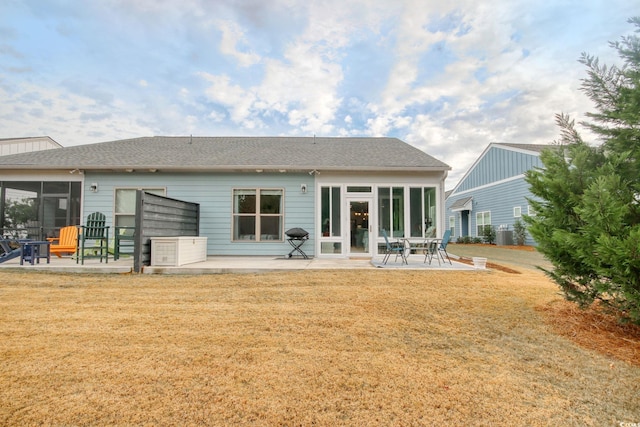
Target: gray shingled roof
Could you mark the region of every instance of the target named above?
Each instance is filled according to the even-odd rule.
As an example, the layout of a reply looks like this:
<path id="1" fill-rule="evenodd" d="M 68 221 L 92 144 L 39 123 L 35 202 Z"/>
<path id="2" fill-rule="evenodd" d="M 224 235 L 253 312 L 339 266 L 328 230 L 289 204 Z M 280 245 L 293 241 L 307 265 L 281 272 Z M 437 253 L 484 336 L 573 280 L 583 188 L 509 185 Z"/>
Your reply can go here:
<path id="1" fill-rule="evenodd" d="M 552 147 L 551 145 L 537 144 L 529 144 L 507 143 L 495 143 L 495 145 L 505 146 L 508 147 L 525 150 L 539 153 L 544 149 Z"/>
<path id="2" fill-rule="evenodd" d="M 0 156 L 0 169 L 73 169 L 96 170 L 150 169 L 187 171 L 260 169 L 313 170 L 372 170 L 435 171 L 451 170 L 448 165 L 396 138 L 348 138 L 290 137 L 166 137 L 156 136 L 114 141 L 61 148 L 39 152 Z"/>
<path id="3" fill-rule="evenodd" d="M 469 196 L 469 197 L 462 198 L 457 200 L 451 205 L 449 209 L 453 211 L 462 210 L 471 206 L 466 206 L 473 200 L 473 196 Z"/>

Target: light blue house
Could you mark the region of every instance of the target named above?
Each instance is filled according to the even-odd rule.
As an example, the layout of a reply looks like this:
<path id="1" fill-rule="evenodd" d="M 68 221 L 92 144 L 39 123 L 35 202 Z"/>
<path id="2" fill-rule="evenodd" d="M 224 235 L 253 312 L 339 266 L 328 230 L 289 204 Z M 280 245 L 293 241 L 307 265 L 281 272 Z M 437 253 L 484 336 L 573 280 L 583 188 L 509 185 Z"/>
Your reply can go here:
<path id="1" fill-rule="evenodd" d="M 200 220 L 199 233 L 208 238 L 207 255 L 259 255 L 282 256 L 292 250 L 285 231 L 298 227 L 310 232 L 304 248 L 307 255 L 321 257 L 370 257 L 384 251 L 383 228 L 392 238 L 405 237 L 420 242 L 431 225 L 441 237 L 446 225 L 444 211 L 444 183 L 450 166 L 395 138 L 230 137 L 144 137 L 5 156 L 0 156 L 0 229 L 33 227 L 32 234 L 54 235 L 61 226 L 79 224 L 92 212 L 103 212 L 110 226 L 134 226 L 136 190 L 140 189 L 171 198 L 199 204 Z M 30 211 L 29 218 L 15 216 L 16 206 Z"/>
<path id="2" fill-rule="evenodd" d="M 446 208 L 447 224 L 455 241 L 457 237 L 482 237 L 483 226 L 492 225 L 497 230 L 513 230 L 513 224 L 524 215 L 532 214 L 527 201 L 532 196 L 523 174 L 534 167 L 541 167 L 540 152 L 549 145 L 491 143 L 483 152 L 453 189 L 448 193 L 445 204 Z M 525 244 L 531 245 L 536 243 L 528 236 Z"/>

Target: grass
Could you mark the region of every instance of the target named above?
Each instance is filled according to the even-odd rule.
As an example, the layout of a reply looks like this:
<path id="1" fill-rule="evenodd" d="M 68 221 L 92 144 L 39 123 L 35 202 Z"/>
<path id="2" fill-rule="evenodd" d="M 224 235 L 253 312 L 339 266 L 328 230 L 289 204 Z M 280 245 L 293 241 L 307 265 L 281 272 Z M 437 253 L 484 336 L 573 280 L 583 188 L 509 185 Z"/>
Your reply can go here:
<path id="1" fill-rule="evenodd" d="M 162 276 L 132 275 L 62 275 L 3 271 L 0 299 L 0 425 L 424 425 L 616 425 L 620 422 L 640 422 L 640 366 L 582 347 L 562 334 L 557 323 L 558 307 L 564 307 L 555 287 L 540 272 L 456 272 L 363 270 L 279 273 L 256 275 Z"/>

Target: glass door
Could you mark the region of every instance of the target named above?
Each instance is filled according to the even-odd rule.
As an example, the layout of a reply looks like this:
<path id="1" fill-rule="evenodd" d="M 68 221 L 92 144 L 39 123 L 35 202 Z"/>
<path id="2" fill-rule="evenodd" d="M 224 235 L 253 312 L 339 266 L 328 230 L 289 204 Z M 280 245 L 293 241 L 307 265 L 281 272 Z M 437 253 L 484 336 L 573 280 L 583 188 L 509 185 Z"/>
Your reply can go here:
<path id="1" fill-rule="evenodd" d="M 350 222 L 349 231 L 349 235 L 350 241 L 348 245 L 349 249 L 349 255 L 371 255 L 370 222 L 369 214 L 370 210 L 370 200 L 354 200 L 349 200 L 349 218 Z"/>

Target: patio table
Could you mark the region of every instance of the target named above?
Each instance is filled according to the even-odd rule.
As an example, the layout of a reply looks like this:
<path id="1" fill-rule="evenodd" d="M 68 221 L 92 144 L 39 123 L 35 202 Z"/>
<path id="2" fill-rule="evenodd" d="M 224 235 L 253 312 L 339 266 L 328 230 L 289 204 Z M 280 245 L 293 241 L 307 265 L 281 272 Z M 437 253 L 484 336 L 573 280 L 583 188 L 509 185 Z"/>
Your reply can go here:
<path id="1" fill-rule="evenodd" d="M 25 261 L 31 262 L 29 263 L 34 266 L 34 262 L 39 264 L 41 258 L 46 258 L 48 265 L 50 262 L 50 241 L 26 240 L 19 240 L 18 242 L 20 245 L 20 265 L 23 265 Z M 43 253 L 42 247 L 46 248 Z"/>

